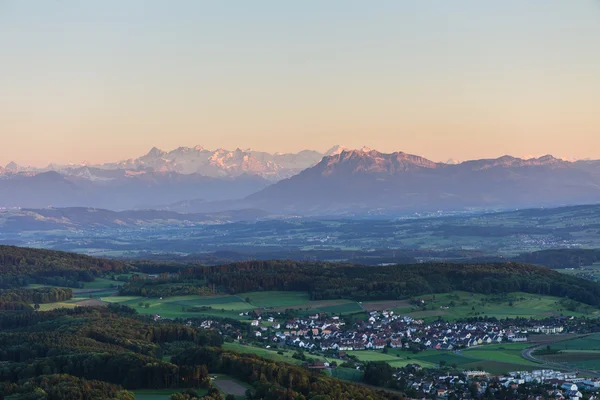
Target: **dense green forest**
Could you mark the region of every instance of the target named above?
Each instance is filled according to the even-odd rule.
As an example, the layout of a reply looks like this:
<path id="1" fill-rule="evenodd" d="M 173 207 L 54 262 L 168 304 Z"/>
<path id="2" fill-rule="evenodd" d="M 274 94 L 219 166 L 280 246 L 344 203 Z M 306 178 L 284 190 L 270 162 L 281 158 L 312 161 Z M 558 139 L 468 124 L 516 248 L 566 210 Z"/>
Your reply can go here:
<path id="1" fill-rule="evenodd" d="M 236 293 L 261 290 L 308 291 L 312 300 L 347 298 L 355 300 L 385 300 L 406 298 L 428 293 L 441 293 L 459 290 L 487 294 L 493 294 L 520 291 L 529 293 L 565 297 L 595 306 L 600 306 L 600 284 L 561 274 L 544 267 L 515 263 L 451 264 L 425 264 L 384 266 L 380 267 L 325 263 L 301 263 L 290 261 L 254 261 L 226 265 L 189 268 L 177 273 L 162 276 L 155 280 L 137 279 L 121 287 L 121 294 L 128 295 L 169 296 L 188 294 L 190 287 L 216 288 L 225 292 Z"/>
<path id="2" fill-rule="evenodd" d="M 539 265 L 543 265 L 549 268 L 576 268 L 582 266 L 588 266 L 600 261 L 600 250 L 596 249 L 550 249 L 529 253 L 525 253 L 515 258 L 521 262 Z"/>
<path id="3" fill-rule="evenodd" d="M 34 289 L 0 290 L 0 310 L 10 310 L 14 311 L 19 310 L 31 310 L 32 308 L 30 304 L 40 305 L 39 304 L 59 302 L 68 300 L 72 298 L 73 294 L 72 289 L 56 288 L 37 288 Z"/>
<path id="4" fill-rule="evenodd" d="M 401 397 L 338 380 L 300 367 L 264 359 L 254 355 L 239 354 L 221 349 L 222 337 L 216 330 L 201 330 L 173 321 L 159 322 L 136 315 L 132 309 L 123 306 L 81 307 L 42 312 L 27 311 L 15 312 L 0 312 L 0 383 L 0 396 L 11 396 L 10 399 L 133 399 L 132 394 L 122 389 L 153 388 L 210 388 L 209 373 L 224 373 L 255 386 L 250 398 L 263 399 L 396 399 Z M 162 357 L 178 348 L 187 350 L 173 354 L 169 362 Z M 219 398 L 215 395 L 206 398 Z"/>
<path id="5" fill-rule="evenodd" d="M 77 254 L 47 250 L 25 248 L 10 246 L 0 246 L 0 289 L 12 288 L 26 286 L 33 283 L 46 284 L 55 286 L 80 287 L 82 282 L 94 281 L 94 277 L 109 273 L 116 273 L 125 272 L 132 268 L 121 262 L 91 257 Z"/>

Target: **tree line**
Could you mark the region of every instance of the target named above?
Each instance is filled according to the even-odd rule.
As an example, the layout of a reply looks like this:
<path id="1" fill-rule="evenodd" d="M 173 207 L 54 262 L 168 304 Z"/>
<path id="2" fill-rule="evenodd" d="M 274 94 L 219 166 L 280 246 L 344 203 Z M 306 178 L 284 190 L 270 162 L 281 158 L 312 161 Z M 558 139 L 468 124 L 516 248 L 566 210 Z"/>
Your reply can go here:
<path id="1" fill-rule="evenodd" d="M 224 265 L 188 268 L 165 279 L 155 286 L 150 280 L 141 280 L 129 283 L 122 287 L 122 293 L 140 294 L 147 284 L 154 296 L 166 296 L 173 295 L 169 280 L 207 288 L 215 288 L 221 292 L 234 293 L 265 290 L 294 291 L 307 291 L 312 300 L 347 298 L 359 301 L 401 299 L 429 293 L 442 293 L 458 290 L 486 294 L 497 294 L 520 291 L 528 293 L 569 298 L 589 305 L 600 306 L 600 284 L 575 277 L 562 274 L 544 267 L 511 262 L 466 264 L 450 263 L 435 263 L 383 266 L 363 266 L 348 264 L 322 263 L 303 263 L 291 261 L 254 261 Z"/>
<path id="2" fill-rule="evenodd" d="M 218 331 L 207 329 L 197 329 L 175 321 L 154 321 L 147 316 L 137 315 L 134 310 L 121 306 L 85 307 L 34 312 L 0 312 L 0 383 L 0 396 L 9 396 L 13 399 L 132 399 L 131 394 L 124 389 L 160 389 L 211 388 L 210 374 L 224 373 L 255 386 L 249 398 L 264 399 L 384 399 L 401 398 L 325 376 L 303 368 L 221 349 L 222 338 Z M 204 399 L 221 399 L 213 390 Z M 172 355 L 172 360 L 166 361 L 164 355 Z"/>
<path id="3" fill-rule="evenodd" d="M 132 267 L 122 262 L 51 250 L 34 249 L 0 245 L 0 289 L 22 287 L 33 283 L 80 288 L 82 282 L 92 282 L 96 277 L 109 273 L 121 273 L 129 271 Z"/>
<path id="4" fill-rule="evenodd" d="M 6 290 L 0 290 L 0 310 L 21 311 L 27 311 L 32 310 L 31 304 L 39 305 L 37 304 L 60 302 L 70 300 L 72 297 L 73 293 L 71 289 L 61 288 L 48 288 Z"/>

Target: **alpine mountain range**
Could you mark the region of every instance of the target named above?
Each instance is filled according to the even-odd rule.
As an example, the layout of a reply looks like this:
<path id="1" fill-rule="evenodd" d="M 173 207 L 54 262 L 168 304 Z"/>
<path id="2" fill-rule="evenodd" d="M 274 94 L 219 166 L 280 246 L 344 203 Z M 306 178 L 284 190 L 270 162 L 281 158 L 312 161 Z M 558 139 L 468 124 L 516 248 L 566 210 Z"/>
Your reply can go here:
<path id="1" fill-rule="evenodd" d="M 117 210 L 152 209 L 191 213 L 221 212 L 230 210 L 259 209 L 269 214 L 297 215 L 376 214 L 400 214 L 418 211 L 456 211 L 468 209 L 507 209 L 525 207 L 546 207 L 600 202 L 600 160 L 565 161 L 549 155 L 537 158 L 524 159 L 508 156 L 482 160 L 435 162 L 419 156 L 398 152 L 388 154 L 367 148 L 352 150 L 337 145 L 324 153 L 308 150 L 295 153 L 270 153 L 251 150 L 209 150 L 197 146 L 178 148 L 168 152 L 153 148 L 142 157 L 106 164 L 50 165 L 45 168 L 22 167 L 13 162 L 0 170 L 0 208 L 84 207 Z"/>

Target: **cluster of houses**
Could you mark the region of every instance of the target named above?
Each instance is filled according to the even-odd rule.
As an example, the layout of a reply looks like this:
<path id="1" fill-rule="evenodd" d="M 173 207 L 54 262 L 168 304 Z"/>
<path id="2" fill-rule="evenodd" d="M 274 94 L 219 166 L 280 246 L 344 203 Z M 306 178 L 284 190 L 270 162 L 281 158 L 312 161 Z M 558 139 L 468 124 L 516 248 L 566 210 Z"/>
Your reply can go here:
<path id="1" fill-rule="evenodd" d="M 499 378 L 499 381 L 506 386 L 516 387 L 528 383 L 536 383 L 545 385 L 549 385 L 555 389 L 549 395 L 555 398 L 561 399 L 563 398 L 575 400 L 581 399 L 583 396 L 582 392 L 596 392 L 600 391 L 600 381 L 597 379 L 578 377 L 576 373 L 570 372 L 566 372 L 544 369 L 545 370 L 520 371 L 510 372 L 507 376 Z M 590 398 L 596 398 L 595 394 L 587 397 Z"/>
<path id="2" fill-rule="evenodd" d="M 274 342 L 305 349 L 325 351 L 329 350 L 344 351 L 384 349 L 386 347 L 422 350 L 427 349 L 451 350 L 489 344 L 507 342 L 526 342 L 528 333 L 559 334 L 564 328 L 558 325 L 515 326 L 514 320 L 510 321 L 447 322 L 443 321 L 428 323 L 405 316 L 399 316 L 390 311 L 371 311 L 367 320 L 358 322 L 348 328 L 341 318 L 324 314 L 316 314 L 305 317 L 298 317 L 281 322 L 276 321 L 277 314 L 266 314 L 258 316 L 251 323 L 254 339 Z"/>
<path id="3" fill-rule="evenodd" d="M 494 393 L 502 390 L 506 393 L 513 393 L 515 398 L 545 398 L 579 400 L 583 398 L 594 400 L 598 398 L 596 393 L 600 390 L 600 381 L 593 379 L 581 378 L 572 373 L 568 373 L 552 370 L 521 371 L 511 372 L 503 376 L 494 376 L 482 371 L 466 371 L 458 375 L 454 375 L 434 370 L 423 370 L 417 365 L 410 365 L 400 369 L 394 375 L 398 381 L 402 380 L 405 390 L 411 390 L 414 398 L 447 398 L 453 393 L 460 398 L 470 398 L 481 397 L 487 392 Z M 528 389 L 541 388 L 546 392 L 544 396 L 527 396 Z M 469 386 L 476 393 L 470 393 Z"/>

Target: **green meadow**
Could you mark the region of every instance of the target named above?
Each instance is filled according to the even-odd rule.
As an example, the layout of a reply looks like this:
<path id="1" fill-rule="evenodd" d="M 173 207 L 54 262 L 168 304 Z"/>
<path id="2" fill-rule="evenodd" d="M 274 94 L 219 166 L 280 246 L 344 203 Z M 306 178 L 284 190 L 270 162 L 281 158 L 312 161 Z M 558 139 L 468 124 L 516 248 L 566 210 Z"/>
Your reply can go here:
<path id="1" fill-rule="evenodd" d="M 418 364 L 424 367 L 436 367 L 443 365 L 465 370 L 482 368 L 491 373 L 504 373 L 517 370 L 527 370 L 539 368 L 539 364 L 528 361 L 521 357 L 521 352 L 528 344 L 506 344 L 483 346 L 457 352 L 449 351 L 427 350 L 417 353 L 412 353 L 396 349 L 388 349 L 387 355 L 381 350 L 374 351 L 364 350 L 346 352 L 356 357 L 360 361 L 366 362 L 381 361 L 386 362 L 394 367 L 402 367 L 408 364 Z"/>
<path id="2" fill-rule="evenodd" d="M 516 317 L 537 318 L 560 314 L 569 316 L 600 315 L 600 310 L 579 303 L 578 312 L 566 310 L 561 302 L 561 298 L 549 296 L 536 295 L 518 292 L 501 295 L 488 295 L 457 291 L 449 293 L 420 296 L 412 300 L 424 299 L 425 303 L 424 307 L 411 306 L 392 309 L 395 313 L 429 321 L 435 320 L 441 317 L 446 320 L 453 320 L 483 316 L 501 318 L 512 318 Z"/>
<path id="3" fill-rule="evenodd" d="M 287 307 L 294 308 L 294 306 L 299 306 L 307 304 L 309 301 L 309 297 L 307 292 L 266 291 L 266 292 L 249 292 L 237 294 L 240 298 L 244 299 L 248 298 L 251 304 L 259 308 L 274 308 Z"/>
<path id="4" fill-rule="evenodd" d="M 222 347 L 226 350 L 231 350 L 239 353 L 254 354 L 269 359 L 276 361 L 289 363 L 294 364 L 301 364 L 302 361 L 293 358 L 294 351 L 288 350 L 269 349 L 252 346 L 242 345 L 236 342 L 235 343 L 231 343 L 225 342 Z M 278 352 L 284 353 L 279 355 Z M 307 354 L 307 357 L 311 357 L 311 356 Z"/>
<path id="5" fill-rule="evenodd" d="M 191 295 L 187 296 L 178 296 L 161 299 L 159 298 L 148 298 L 132 296 L 112 296 L 101 298 L 102 301 L 127 305 L 135 309 L 142 314 L 156 314 L 166 318 L 182 318 L 202 315 L 209 316 L 216 316 L 240 319 L 239 313 L 253 310 L 255 308 L 236 296 L 206 296 Z M 210 307 L 211 309 L 199 311 L 198 307 Z"/>

